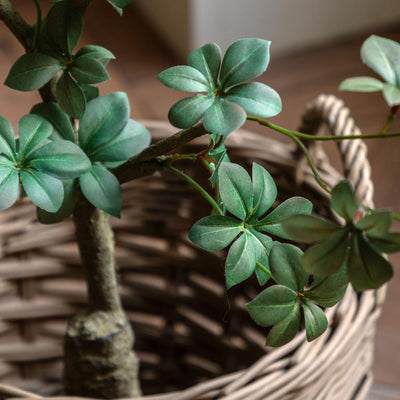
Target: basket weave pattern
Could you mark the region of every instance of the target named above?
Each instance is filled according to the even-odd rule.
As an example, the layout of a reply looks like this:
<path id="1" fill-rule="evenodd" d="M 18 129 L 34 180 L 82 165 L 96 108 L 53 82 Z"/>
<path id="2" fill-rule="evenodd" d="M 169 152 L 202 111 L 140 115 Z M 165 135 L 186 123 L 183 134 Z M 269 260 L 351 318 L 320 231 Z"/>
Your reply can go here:
<path id="1" fill-rule="evenodd" d="M 209 213 L 209 206 L 182 181 L 166 172 L 163 177 L 153 176 L 125 184 L 123 220 L 112 220 L 115 231 L 116 253 L 123 304 L 136 333 L 135 347 L 141 360 L 141 378 L 145 392 L 168 394 L 143 396 L 149 400 L 198 400 L 202 399 L 247 400 L 281 400 L 364 399 L 370 385 L 375 327 L 385 291 L 369 292 L 359 295 L 349 289 L 341 303 L 327 311 L 329 327 L 326 333 L 312 343 L 306 342 L 304 331 L 285 347 L 272 350 L 265 348 L 265 329 L 260 330 L 250 319 L 243 305 L 259 292 L 256 282 L 251 280 L 226 294 L 223 271 L 223 253 L 207 253 L 197 248 L 187 240 L 187 233 L 194 221 Z M 28 201 L 21 201 L 17 206 L 0 213 L 0 381 L 0 397 L 40 398 L 58 394 L 60 389 L 62 342 L 67 320 L 86 304 L 86 292 L 71 220 L 50 227 L 36 223 L 35 208 Z M 306 196 L 326 214 L 326 197 L 316 183 L 303 158 L 294 147 L 243 130 L 232 135 L 228 141 L 231 159 L 248 168 L 254 160 L 267 168 L 276 179 L 281 201 L 294 194 Z M 302 131 L 317 134 L 321 124 L 326 124 L 334 134 L 358 134 L 357 129 L 342 102 L 331 96 L 320 96 L 310 105 L 303 119 Z M 372 206 L 372 187 L 365 145 L 359 141 L 343 141 L 340 145 L 346 175 L 355 185 L 360 202 Z M 323 179 L 331 186 L 343 177 L 331 166 L 321 147 L 315 146 L 312 150 Z M 172 132 L 167 124 L 146 121 L 156 141 Z M 186 146 L 185 151 L 196 152 L 204 148 L 205 138 Z M 207 179 L 194 167 L 190 173 L 198 179 Z"/>

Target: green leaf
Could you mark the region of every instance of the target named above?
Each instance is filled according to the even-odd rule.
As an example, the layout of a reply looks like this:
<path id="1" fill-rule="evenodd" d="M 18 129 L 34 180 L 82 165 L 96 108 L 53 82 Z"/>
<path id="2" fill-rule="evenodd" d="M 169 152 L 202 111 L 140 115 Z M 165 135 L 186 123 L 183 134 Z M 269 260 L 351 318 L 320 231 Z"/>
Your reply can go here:
<path id="1" fill-rule="evenodd" d="M 312 243 L 316 241 L 319 241 L 330 238 L 334 233 L 341 229 L 341 226 L 324 218 L 315 215 L 303 214 L 296 214 L 288 217 L 281 222 L 282 227 L 287 236 L 292 240 L 308 243 Z"/>
<path id="2" fill-rule="evenodd" d="M 209 84 L 206 77 L 198 70 L 192 67 L 188 66 L 175 66 L 165 70 L 158 75 L 158 79 L 166 86 L 174 89 L 186 92 L 209 92 Z"/>
<path id="3" fill-rule="evenodd" d="M 83 46 L 75 55 L 74 58 L 78 58 L 82 56 L 88 57 L 92 59 L 96 60 L 103 64 L 105 67 L 109 61 L 116 58 L 115 57 L 108 49 L 107 49 L 101 46 L 93 45 L 85 45 L 87 46 Z"/>
<path id="4" fill-rule="evenodd" d="M 58 179 L 71 179 L 76 178 L 87 172 L 91 169 L 91 164 L 85 153 L 75 144 L 69 141 L 61 140 L 55 140 L 45 145 L 30 153 L 29 157 L 26 158 L 29 167 L 53 176 Z"/>
<path id="5" fill-rule="evenodd" d="M 305 270 L 314 275 L 319 276 L 328 276 L 336 272 L 342 266 L 346 259 L 348 242 L 348 232 L 347 228 L 344 228 L 332 234 L 330 238 L 324 240 L 308 248 L 303 255 L 302 263 Z"/>
<path id="6" fill-rule="evenodd" d="M 333 188 L 330 201 L 332 209 L 337 212 L 337 214 L 344 218 L 347 221 L 352 221 L 358 209 L 358 204 L 357 204 L 353 188 L 349 181 L 345 180 L 340 182 Z"/>
<path id="7" fill-rule="evenodd" d="M 392 213 L 387 210 L 378 210 L 366 215 L 354 224 L 357 229 L 363 230 L 366 234 L 370 235 L 375 236 L 385 235 L 389 230 L 391 226 L 392 220 Z"/>
<path id="8" fill-rule="evenodd" d="M 368 236 L 368 240 L 371 244 L 374 247 L 380 252 L 387 253 L 391 253 L 395 252 L 400 251 L 400 232 L 390 232 L 384 235 L 376 236 Z"/>
<path id="9" fill-rule="evenodd" d="M 254 299 L 246 305 L 247 308 L 252 319 L 260 326 L 266 327 L 274 325 L 288 316 L 294 308 L 297 297 L 297 293 L 286 286 L 278 285 L 274 285 L 264 290 Z"/>
<path id="10" fill-rule="evenodd" d="M 82 90 L 74 78 L 72 78 L 68 72 L 65 72 L 59 79 L 56 86 L 56 95 L 58 103 L 61 109 L 68 114 L 71 118 L 81 119 L 85 112 L 86 106 L 86 101 L 85 96 Z"/>
<path id="11" fill-rule="evenodd" d="M 375 78 L 369 77 L 354 77 L 343 80 L 339 87 L 339 90 L 347 91 L 366 92 L 371 92 L 382 91 L 384 83 Z"/>
<path id="12" fill-rule="evenodd" d="M 78 9 L 73 6 L 70 1 L 66 0 L 53 5 L 47 16 L 47 31 L 50 37 L 62 52 L 71 55 L 73 50 L 78 42 L 82 31 L 83 21 L 82 16 Z"/>
<path id="13" fill-rule="evenodd" d="M 225 274 L 227 290 L 249 278 L 255 270 L 257 258 L 257 251 L 254 244 L 254 239 L 252 235 L 245 231 L 233 244 L 230 248 L 225 263 Z"/>
<path id="14" fill-rule="evenodd" d="M 258 164 L 254 162 L 252 168 L 253 192 L 253 201 L 252 218 L 257 219 L 268 211 L 273 204 L 276 199 L 277 195 L 277 189 L 274 181 L 272 177 L 268 171 L 264 168 Z"/>
<path id="15" fill-rule="evenodd" d="M 120 92 L 116 92 L 104 96 L 98 97 L 91 101 L 87 105 L 87 109 L 85 114 L 80 122 L 79 133 L 79 142 L 81 147 L 85 152 L 90 153 L 98 147 L 103 145 L 109 142 L 118 136 L 127 123 L 130 115 L 130 106 L 126 93 Z"/>
<path id="16" fill-rule="evenodd" d="M 31 153 L 45 144 L 45 140 L 50 136 L 53 130 L 51 124 L 42 117 L 38 115 L 30 114 L 24 116 L 20 119 L 18 124 L 19 138 L 19 158 L 21 162 L 28 158 Z"/>
<path id="17" fill-rule="evenodd" d="M 400 66 L 398 61 L 400 57 L 400 45 L 395 41 L 374 35 L 372 35 L 364 41 L 361 50 L 361 55 L 363 62 L 377 73 L 387 82 L 398 87 L 400 80 Z"/>
<path id="18" fill-rule="evenodd" d="M 63 180 L 64 194 L 64 198 L 62 204 L 59 209 L 55 213 L 51 213 L 44 210 L 38 207 L 36 212 L 38 220 L 43 224 L 54 224 L 60 222 L 64 220 L 71 215 L 75 207 L 77 199 L 78 191 L 78 180 Z"/>
<path id="19" fill-rule="evenodd" d="M 309 274 L 302 268 L 302 258 L 303 252 L 297 247 L 291 244 L 275 243 L 270 254 L 270 270 L 275 280 L 280 284 L 286 286 L 295 291 L 303 291 L 308 281 Z"/>
<path id="20" fill-rule="evenodd" d="M 27 53 L 20 57 L 13 65 L 5 81 L 5 85 L 17 90 L 24 91 L 29 91 L 38 90 L 48 82 L 63 69 L 63 65 L 56 59 L 47 55 L 39 53 Z"/>
<path id="21" fill-rule="evenodd" d="M 306 337 L 309 342 L 314 340 L 325 332 L 328 326 L 328 321 L 325 314 L 321 308 L 311 302 L 304 299 L 301 305 L 303 309 L 305 321 Z"/>
<path id="22" fill-rule="evenodd" d="M 117 11 L 122 17 L 123 12 L 123 8 L 125 7 L 133 1 L 131 0 L 107 0 Z"/>
<path id="23" fill-rule="evenodd" d="M 35 114 L 40 116 L 47 120 L 52 126 L 54 130 L 50 138 L 57 139 L 64 139 L 75 143 L 75 137 L 72 125 L 68 115 L 63 112 L 56 103 L 50 102 L 48 103 L 40 103 L 35 105 L 31 110 L 31 114 Z"/>
<path id="24" fill-rule="evenodd" d="M 270 41 L 254 38 L 246 38 L 235 41 L 226 51 L 222 64 L 220 77 L 221 81 L 221 87 L 225 89 L 238 83 L 255 78 L 262 74 L 268 66 L 270 57 L 269 56 Z"/>
<path id="25" fill-rule="evenodd" d="M 4 154 L 11 161 L 15 160 L 16 156 L 16 145 L 14 131 L 12 126 L 10 122 L 5 118 L 0 116 L 0 153 Z"/>
<path id="26" fill-rule="evenodd" d="M 131 119 L 129 119 L 127 123 L 120 133 L 113 140 L 98 147 L 89 154 L 90 160 L 95 161 L 108 162 L 125 161 L 137 154 L 147 147 L 148 147 L 151 141 L 151 135 L 148 129 L 139 123 Z"/>
<path id="27" fill-rule="evenodd" d="M 300 306 L 298 302 L 295 302 L 291 311 L 284 319 L 273 326 L 268 335 L 266 341 L 266 345 L 276 347 L 282 346 L 286 344 L 292 340 L 295 336 L 300 328 L 301 316 Z"/>
<path id="28" fill-rule="evenodd" d="M 216 98 L 212 106 L 208 108 L 204 115 L 203 122 L 204 127 L 208 132 L 223 136 L 226 136 L 242 126 L 246 120 L 246 114 L 243 108 L 234 103 L 230 103 L 218 98 Z"/>
<path id="29" fill-rule="evenodd" d="M 82 84 L 93 84 L 103 82 L 111 78 L 110 77 L 105 67 L 101 62 L 91 58 L 87 56 L 80 56 L 74 60 L 72 65 L 70 66 L 69 71 L 72 77 L 78 82 Z"/>
<path id="30" fill-rule="evenodd" d="M 81 89 L 83 92 L 87 103 L 94 99 L 98 97 L 100 92 L 98 87 L 89 85 L 83 85 L 85 84 L 81 85 L 80 84 Z"/>
<path id="31" fill-rule="evenodd" d="M 189 54 L 188 59 L 188 64 L 202 73 L 203 76 L 206 77 L 210 87 L 215 88 L 218 84 L 218 76 L 221 64 L 221 49 L 217 44 L 213 43 L 209 43 L 195 50 Z"/>
<path id="32" fill-rule="evenodd" d="M 248 82 L 250 83 L 241 84 L 230 89 L 224 97 L 228 101 L 233 102 L 243 107 L 247 114 L 262 118 L 267 118 L 272 117 L 280 113 L 282 109 L 282 102 L 280 96 L 275 90 L 264 84 L 257 82 Z"/>
<path id="33" fill-rule="evenodd" d="M 320 305 L 326 307 L 332 307 L 342 299 L 346 291 L 349 282 L 347 274 L 347 266 L 346 261 L 341 268 L 337 272 L 333 274 L 328 277 L 319 278 L 315 277 L 309 290 L 305 292 L 305 296 L 310 299 L 314 301 Z"/>
<path id="34" fill-rule="evenodd" d="M 2 160 L 0 160 L 0 211 L 8 208 L 14 204 L 18 198 L 19 192 L 19 182 L 18 171 L 11 165 L 9 165 Z"/>
<path id="35" fill-rule="evenodd" d="M 293 197 L 288 199 L 282 203 L 280 205 L 254 226 L 257 230 L 277 236 L 285 239 L 289 239 L 289 238 L 282 226 L 282 221 L 286 219 L 287 217 L 298 214 L 307 214 L 311 213 L 312 209 L 312 203 L 308 200 L 302 197 Z"/>
<path id="36" fill-rule="evenodd" d="M 212 215 L 203 218 L 196 222 L 191 229 L 188 236 L 191 241 L 197 245 L 209 251 L 218 251 L 223 249 L 229 245 L 243 230 L 242 223 L 234 218 L 224 216 Z"/>
<path id="37" fill-rule="evenodd" d="M 259 284 L 262 286 L 266 284 L 270 278 L 269 255 L 274 242 L 272 240 L 269 236 L 264 235 L 252 229 L 251 232 L 256 239 L 254 242 L 258 252 L 257 260 L 257 264 L 261 264 L 262 268 L 258 265 L 255 271 L 256 276 Z M 267 273 L 264 269 L 269 272 Z"/>
<path id="38" fill-rule="evenodd" d="M 49 212 L 56 212 L 61 206 L 63 199 L 63 185 L 61 181 L 51 176 L 41 172 L 33 170 L 22 170 L 20 173 L 23 187 L 27 195 L 35 205 Z"/>
<path id="39" fill-rule="evenodd" d="M 251 180 L 246 170 L 238 164 L 228 163 L 221 163 L 219 170 L 219 192 L 223 203 L 228 211 L 241 220 L 245 220 L 247 216 L 251 213 L 253 202 L 253 196 L 252 191 L 253 189 Z"/>
<path id="40" fill-rule="evenodd" d="M 116 217 L 120 217 L 122 199 L 121 188 L 119 183 L 116 177 L 104 167 L 95 163 L 92 167 L 91 171 L 80 176 L 80 187 L 86 199 L 96 207 Z"/>
<path id="41" fill-rule="evenodd" d="M 208 96 L 199 94 L 199 95 L 186 98 L 180 100 L 172 106 L 169 112 L 168 117 L 171 124 L 176 127 L 181 129 L 185 129 L 190 127 L 198 122 L 203 116 L 207 109 L 213 105 L 214 99 L 212 96 Z"/>
<path id="42" fill-rule="evenodd" d="M 348 273 L 349 279 L 353 287 L 357 290 L 377 289 L 392 278 L 393 274 L 393 270 L 391 265 L 385 258 L 381 256 L 375 248 L 360 234 L 353 235 L 352 243 L 349 255 L 348 266 Z"/>
<path id="43" fill-rule="evenodd" d="M 383 88 L 383 94 L 385 99 L 389 106 L 393 106 L 398 105 L 400 104 L 400 89 L 390 84 L 385 84 Z"/>

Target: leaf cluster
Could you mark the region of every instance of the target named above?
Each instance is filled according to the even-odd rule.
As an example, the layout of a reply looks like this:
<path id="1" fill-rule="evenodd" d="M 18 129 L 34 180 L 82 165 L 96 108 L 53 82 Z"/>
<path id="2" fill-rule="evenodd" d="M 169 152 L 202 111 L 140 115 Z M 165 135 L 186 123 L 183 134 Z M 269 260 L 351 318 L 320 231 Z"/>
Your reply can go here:
<path id="1" fill-rule="evenodd" d="M 361 50 L 361 57 L 364 63 L 379 75 L 384 81 L 371 77 L 355 77 L 346 79 L 340 84 L 339 89 L 344 90 L 362 92 L 371 92 L 382 91 L 385 99 L 389 106 L 400 105 L 400 67 L 399 63 L 400 55 L 400 44 L 392 40 L 378 36 L 372 34 L 363 44 Z"/>
<path id="2" fill-rule="evenodd" d="M 14 89 L 24 91 L 31 91 L 40 89 L 51 80 L 55 78 L 57 82 L 53 93 L 61 109 L 71 117 L 80 119 L 85 112 L 87 101 L 98 95 L 98 89 L 91 85 L 109 80 L 109 76 L 106 69 L 107 63 L 114 58 L 113 54 L 103 47 L 92 45 L 83 46 L 78 52 L 72 54 L 82 34 L 83 20 L 81 12 L 70 0 L 56 1 L 43 21 L 38 21 L 36 28 L 37 41 L 32 51 L 21 56 L 13 65 L 6 79 L 5 84 Z"/>
<path id="3" fill-rule="evenodd" d="M 270 42 L 265 40 L 254 38 L 239 39 L 228 48 L 223 58 L 220 47 L 214 43 L 210 43 L 192 52 L 188 57 L 188 65 L 176 66 L 168 69 L 159 74 L 158 78 L 162 83 L 171 88 L 187 92 L 202 92 L 196 95 L 179 100 L 170 110 L 168 116 L 171 123 L 178 128 L 188 128 L 201 120 L 207 131 L 217 135 L 226 136 L 243 125 L 246 119 L 246 113 L 265 118 L 277 115 L 282 109 L 281 99 L 275 90 L 264 84 L 257 82 L 245 82 L 261 75 L 268 66 L 270 58 L 269 52 Z"/>
<path id="4" fill-rule="evenodd" d="M 344 225 L 330 221 L 315 215 L 299 215 L 289 218 L 282 222 L 282 227 L 291 239 L 314 244 L 306 250 L 302 258 L 302 263 L 305 270 L 316 276 L 322 277 L 329 276 L 339 270 L 342 266 L 346 269 L 349 281 L 356 290 L 377 289 L 392 277 L 393 271 L 391 264 L 382 254 L 400 250 L 400 233 L 390 232 L 392 217 L 391 212 L 386 210 L 376 210 L 365 212 L 357 202 L 351 184 L 347 181 L 342 181 L 333 188 L 331 199 L 331 207 L 344 221 Z"/>

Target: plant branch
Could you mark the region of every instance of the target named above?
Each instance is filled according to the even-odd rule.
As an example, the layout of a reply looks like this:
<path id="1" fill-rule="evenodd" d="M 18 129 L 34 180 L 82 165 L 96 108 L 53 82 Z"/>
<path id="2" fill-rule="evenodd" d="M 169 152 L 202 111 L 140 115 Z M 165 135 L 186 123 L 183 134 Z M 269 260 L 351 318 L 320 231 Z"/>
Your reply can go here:
<path id="1" fill-rule="evenodd" d="M 133 157 L 126 163 L 112 171 L 117 177 L 121 184 L 137 178 L 154 174 L 157 171 L 162 168 L 162 166 L 157 158 L 166 154 L 174 150 L 180 146 L 189 142 L 196 138 L 208 133 L 201 124 L 178 132 L 155 143 L 150 146 L 137 155 Z"/>
<path id="2" fill-rule="evenodd" d="M 352 135 L 340 136 L 335 136 L 331 135 L 325 136 L 317 136 L 303 133 L 296 131 L 290 130 L 280 126 L 271 123 L 271 122 L 252 116 L 248 116 L 246 120 L 254 121 L 260 124 L 287 136 L 292 135 L 298 138 L 306 140 L 321 141 L 338 141 L 342 140 L 365 139 L 379 139 L 391 137 L 400 137 L 400 132 L 396 132 L 381 134 L 383 133 L 373 134 Z"/>
<path id="3" fill-rule="evenodd" d="M 0 0 L 0 19 L 4 22 L 7 27 L 13 34 L 22 45 L 27 52 L 31 49 L 31 45 L 28 38 L 28 35 L 30 28 L 29 24 L 25 21 L 19 13 L 13 6 L 9 0 Z"/>

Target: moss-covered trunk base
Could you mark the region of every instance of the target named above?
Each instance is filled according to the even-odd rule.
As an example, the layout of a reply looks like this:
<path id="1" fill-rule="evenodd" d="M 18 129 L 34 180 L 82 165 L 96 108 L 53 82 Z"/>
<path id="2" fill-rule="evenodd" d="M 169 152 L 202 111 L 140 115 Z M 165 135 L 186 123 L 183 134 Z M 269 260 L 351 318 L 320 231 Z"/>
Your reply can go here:
<path id="1" fill-rule="evenodd" d="M 131 397 L 140 396 L 140 389 L 138 381 L 138 360 L 132 350 L 134 339 L 132 329 L 123 312 L 99 311 L 94 312 L 86 311 L 76 316 L 70 323 L 65 336 L 64 347 L 65 351 L 64 382 L 66 394 L 96 398 L 110 398 Z"/>

